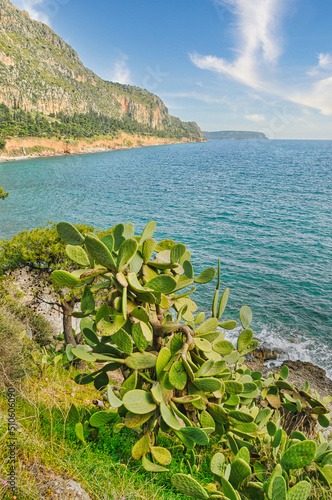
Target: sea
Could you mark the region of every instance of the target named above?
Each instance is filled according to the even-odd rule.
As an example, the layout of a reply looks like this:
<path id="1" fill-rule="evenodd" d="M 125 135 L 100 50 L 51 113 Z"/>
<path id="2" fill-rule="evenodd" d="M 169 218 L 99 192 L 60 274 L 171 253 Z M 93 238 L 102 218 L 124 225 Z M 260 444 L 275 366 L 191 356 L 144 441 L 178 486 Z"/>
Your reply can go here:
<path id="1" fill-rule="evenodd" d="M 192 254 L 192 261 L 196 274 L 221 259 L 221 288 L 230 287 L 230 299 L 222 319 L 239 319 L 238 310 L 243 305 L 249 305 L 253 312 L 252 327 L 256 336 L 268 345 L 285 351 L 278 361 L 286 358 L 311 362 L 323 367 L 332 378 L 332 224 L 331 219 L 332 197 L 332 141 L 258 140 L 214 140 L 209 142 L 158 146 L 83 155 L 43 158 L 0 163 L 0 186 L 10 193 L 9 198 L 0 203 L 0 239 L 8 239 L 20 231 L 60 221 L 91 224 L 102 230 L 118 223 L 134 222 L 137 235 L 151 219 L 157 221 L 156 240 L 171 238 L 186 245 Z M 198 286 L 192 297 L 201 309 L 210 314 L 215 282 Z M 239 332 L 235 329 L 226 335 L 234 341 Z"/>

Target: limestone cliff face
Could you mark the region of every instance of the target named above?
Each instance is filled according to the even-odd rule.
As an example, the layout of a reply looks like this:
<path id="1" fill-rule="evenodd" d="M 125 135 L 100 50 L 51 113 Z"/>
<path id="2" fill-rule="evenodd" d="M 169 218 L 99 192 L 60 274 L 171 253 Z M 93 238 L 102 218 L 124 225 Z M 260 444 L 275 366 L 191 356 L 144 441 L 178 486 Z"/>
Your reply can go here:
<path id="1" fill-rule="evenodd" d="M 6 0 L 0 0 L 0 101 L 11 107 L 17 104 L 28 111 L 38 111 L 48 114 L 62 111 L 68 114 L 95 112 L 118 119 L 125 115 L 141 123 L 157 129 L 164 129 L 171 126 L 173 120 L 163 102 L 156 96 L 141 88 L 104 81 L 82 64 L 76 52 L 45 24 L 30 19 L 28 13 L 20 10 Z M 198 140 L 204 138 L 197 125 L 195 131 Z"/>

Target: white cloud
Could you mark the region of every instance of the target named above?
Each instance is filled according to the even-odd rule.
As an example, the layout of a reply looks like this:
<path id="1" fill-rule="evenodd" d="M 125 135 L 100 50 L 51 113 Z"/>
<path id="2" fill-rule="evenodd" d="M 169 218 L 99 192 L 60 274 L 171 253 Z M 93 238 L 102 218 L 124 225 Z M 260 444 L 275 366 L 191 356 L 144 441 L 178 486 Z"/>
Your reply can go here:
<path id="1" fill-rule="evenodd" d="M 259 123 L 261 122 L 265 122 L 266 120 L 265 116 L 261 114 L 251 114 L 249 115 L 245 115 L 244 119 L 245 118 L 247 120 Z"/>
<path id="2" fill-rule="evenodd" d="M 259 73 L 262 65 L 269 67 L 275 65 L 281 53 L 281 46 L 277 31 L 280 19 L 284 9 L 284 4 L 285 0 L 219 0 L 219 3 L 229 8 L 237 18 L 236 30 L 239 43 L 237 48 L 238 56 L 233 62 L 229 62 L 224 59 L 211 55 L 203 56 L 196 54 L 190 54 L 191 60 L 197 67 L 225 74 L 255 89 L 262 89 L 264 84 Z"/>
<path id="3" fill-rule="evenodd" d="M 319 67 L 322 68 L 328 68 L 332 66 L 332 55 L 328 53 L 321 53 L 318 55 Z"/>
<path id="4" fill-rule="evenodd" d="M 50 21 L 53 16 L 59 11 L 59 5 L 56 1 L 52 3 L 44 0 L 14 0 L 14 3 L 19 9 L 27 11 L 32 19 L 34 19 L 50 25 Z"/>
<path id="5" fill-rule="evenodd" d="M 318 75 L 329 70 L 331 75 L 332 71 L 332 54 L 322 52 L 318 54 L 318 65 L 306 74 L 317 79 L 313 81 L 305 76 L 297 76 L 297 83 L 287 84 L 284 78 L 277 81 L 275 77 L 278 60 L 282 52 L 282 42 L 280 34 L 280 22 L 287 9 L 295 0 L 277 0 L 216 0 L 230 11 L 236 18 L 235 28 L 238 44 L 235 48 L 238 56 L 231 62 L 214 55 L 189 54 L 191 60 L 198 68 L 208 70 L 225 75 L 253 89 L 258 93 L 264 92 L 292 102 L 316 109 L 326 115 L 332 115 L 332 76 L 324 77 Z M 257 117 L 261 115 L 250 115 Z"/>
<path id="6" fill-rule="evenodd" d="M 123 84 L 131 84 L 130 70 L 127 64 L 128 56 L 125 54 L 121 54 L 120 58 L 114 65 L 114 69 L 110 79 L 111 79 L 111 81 L 117 82 Z"/>

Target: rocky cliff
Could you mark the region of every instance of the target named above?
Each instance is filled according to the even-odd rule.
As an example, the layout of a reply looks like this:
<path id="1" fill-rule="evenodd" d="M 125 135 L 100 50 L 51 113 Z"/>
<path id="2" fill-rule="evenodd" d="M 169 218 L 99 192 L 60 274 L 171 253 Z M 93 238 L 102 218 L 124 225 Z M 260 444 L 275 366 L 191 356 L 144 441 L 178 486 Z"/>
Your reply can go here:
<path id="1" fill-rule="evenodd" d="M 32 20 L 27 12 L 18 9 L 6 0 L 0 0 L 0 101 L 13 108 L 19 107 L 29 111 L 38 111 L 47 114 L 62 112 L 67 114 L 95 112 L 118 119 L 126 115 L 142 124 L 161 130 L 174 126 L 175 119 L 169 115 L 168 111 L 161 99 L 145 90 L 137 87 L 104 81 L 82 64 L 76 52 L 45 24 Z M 198 140 L 203 139 L 203 133 L 193 121 L 188 126 L 195 134 Z M 183 129 L 187 128 L 187 124 L 182 123 Z"/>

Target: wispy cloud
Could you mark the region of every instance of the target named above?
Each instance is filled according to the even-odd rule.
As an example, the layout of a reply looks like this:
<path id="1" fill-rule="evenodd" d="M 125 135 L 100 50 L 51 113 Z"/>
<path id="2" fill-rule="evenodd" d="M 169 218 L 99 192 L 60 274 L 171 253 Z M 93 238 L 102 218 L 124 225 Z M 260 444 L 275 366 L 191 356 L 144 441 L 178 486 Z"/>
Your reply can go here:
<path id="1" fill-rule="evenodd" d="M 190 54 L 190 58 L 195 65 L 202 69 L 208 69 L 216 72 L 225 74 L 255 89 L 261 89 L 264 85 L 260 72 L 263 66 L 272 66 L 276 64 L 281 53 L 281 45 L 278 33 L 279 24 L 284 8 L 285 0 L 219 0 L 219 3 L 230 9 L 237 19 L 236 28 L 237 39 L 239 40 L 237 50 L 238 56 L 233 62 L 229 62 L 224 59 L 211 55 L 203 56 L 196 54 Z"/>
<path id="2" fill-rule="evenodd" d="M 289 101 L 317 109 L 323 114 L 332 115 L 332 55 L 328 53 L 318 53 L 318 64 L 311 70 L 301 76 L 297 75 L 297 83 L 287 84 L 286 77 L 277 79 L 278 71 L 278 64 L 283 47 L 281 32 L 281 22 L 289 7 L 295 0 L 233 0 L 215 0 L 230 11 L 235 17 L 235 30 L 237 45 L 234 49 L 238 55 L 231 61 L 212 55 L 200 55 L 196 53 L 189 54 L 191 60 L 198 68 L 212 71 L 229 77 L 253 89 L 258 93 L 267 93 Z"/>
<path id="3" fill-rule="evenodd" d="M 121 55 L 118 61 L 116 61 L 114 65 L 114 69 L 111 75 L 111 81 L 117 82 L 123 84 L 131 84 L 131 81 L 130 70 L 127 63 L 129 57 L 125 54 L 121 53 Z"/>
<path id="4" fill-rule="evenodd" d="M 261 114 L 252 114 L 248 115 L 245 115 L 244 119 L 245 118 L 247 120 L 258 123 L 265 122 L 266 120 L 265 116 Z"/>

